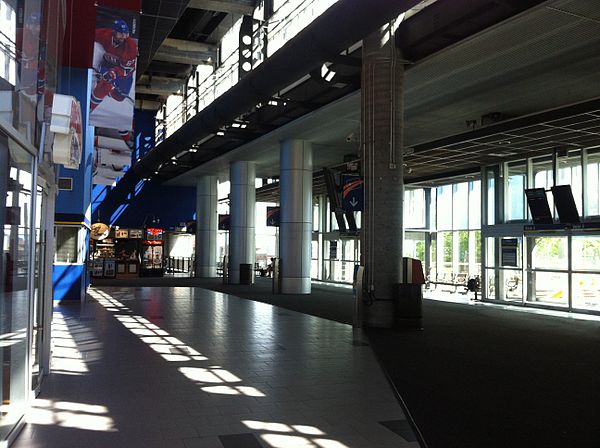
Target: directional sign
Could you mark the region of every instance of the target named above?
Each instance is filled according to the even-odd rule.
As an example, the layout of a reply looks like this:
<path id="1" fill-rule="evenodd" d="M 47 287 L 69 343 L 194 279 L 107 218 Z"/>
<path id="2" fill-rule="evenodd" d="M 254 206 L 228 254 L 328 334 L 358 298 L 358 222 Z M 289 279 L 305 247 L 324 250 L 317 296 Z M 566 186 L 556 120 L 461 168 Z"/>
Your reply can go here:
<path id="1" fill-rule="evenodd" d="M 357 211 L 363 211 L 364 207 L 364 179 L 357 175 L 352 175 L 344 174 L 342 177 L 343 192 L 342 190 L 342 206 L 343 210 L 348 212 Z"/>
<path id="2" fill-rule="evenodd" d="M 218 218 L 219 218 L 218 226 L 218 230 L 230 230 L 230 215 L 228 214 L 219 214 Z"/>
<path id="3" fill-rule="evenodd" d="M 268 205 L 267 210 L 267 224 L 265 225 L 270 226 L 279 227 L 280 223 L 280 208 L 279 206 L 275 206 L 269 207 Z"/>

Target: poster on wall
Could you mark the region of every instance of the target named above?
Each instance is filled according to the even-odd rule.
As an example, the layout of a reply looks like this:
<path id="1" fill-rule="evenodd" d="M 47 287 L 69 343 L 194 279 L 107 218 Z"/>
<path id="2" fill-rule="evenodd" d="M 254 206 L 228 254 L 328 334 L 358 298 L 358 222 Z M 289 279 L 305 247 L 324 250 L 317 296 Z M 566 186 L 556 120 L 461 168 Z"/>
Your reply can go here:
<path id="1" fill-rule="evenodd" d="M 132 130 L 133 114 L 135 99 L 135 79 L 138 48 L 139 18 L 139 13 L 133 11 L 97 6 L 97 14 L 92 69 L 94 74 L 90 102 L 90 125 L 119 130 L 125 139 L 128 132 Z"/>

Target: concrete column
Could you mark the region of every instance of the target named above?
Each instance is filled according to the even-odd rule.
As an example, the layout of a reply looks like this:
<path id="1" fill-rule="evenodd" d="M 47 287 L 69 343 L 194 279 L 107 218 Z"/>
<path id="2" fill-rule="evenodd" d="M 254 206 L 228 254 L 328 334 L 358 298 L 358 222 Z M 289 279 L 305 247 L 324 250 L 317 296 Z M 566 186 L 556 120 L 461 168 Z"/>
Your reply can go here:
<path id="1" fill-rule="evenodd" d="M 250 264 L 254 267 L 255 259 L 255 205 L 256 201 L 255 178 L 255 162 L 237 161 L 230 164 L 230 178 L 231 186 L 230 197 L 229 272 L 229 282 L 235 284 L 240 283 L 240 264 Z"/>
<path id="2" fill-rule="evenodd" d="M 217 203 L 218 199 L 217 192 L 218 181 L 216 176 L 202 176 L 197 179 L 196 216 L 196 244 L 195 257 L 196 269 L 195 276 L 201 278 L 216 277 L 217 273 L 216 246 L 218 221 L 217 208 Z"/>
<path id="3" fill-rule="evenodd" d="M 390 327 L 393 323 L 393 301 L 395 284 L 402 282 L 403 203 L 403 90 L 404 68 L 394 44 L 394 25 L 388 24 L 364 39 L 363 48 L 361 123 L 361 134 L 363 142 L 363 172 L 365 179 L 365 208 L 363 218 L 361 253 L 366 269 L 367 300 L 362 312 L 364 325 L 372 327 Z"/>
<path id="4" fill-rule="evenodd" d="M 302 140 L 290 140 L 282 142 L 280 152 L 280 203 L 281 211 L 280 230 L 281 292 L 291 294 L 311 294 L 311 279 L 310 275 L 311 259 L 312 213 L 312 149 L 310 143 Z"/>

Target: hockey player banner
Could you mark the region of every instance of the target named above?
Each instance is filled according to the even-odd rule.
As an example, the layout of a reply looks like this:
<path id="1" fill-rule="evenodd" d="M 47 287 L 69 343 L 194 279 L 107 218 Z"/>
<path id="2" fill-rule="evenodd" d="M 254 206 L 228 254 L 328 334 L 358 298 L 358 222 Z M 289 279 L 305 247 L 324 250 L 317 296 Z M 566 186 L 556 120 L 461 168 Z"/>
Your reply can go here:
<path id="1" fill-rule="evenodd" d="M 139 18 L 139 13 L 127 10 L 109 8 L 98 6 L 97 13 L 92 70 L 94 74 L 90 99 L 90 125 L 119 130 L 124 140 L 129 139 L 132 126 L 134 105 L 136 69 L 138 48 Z"/>

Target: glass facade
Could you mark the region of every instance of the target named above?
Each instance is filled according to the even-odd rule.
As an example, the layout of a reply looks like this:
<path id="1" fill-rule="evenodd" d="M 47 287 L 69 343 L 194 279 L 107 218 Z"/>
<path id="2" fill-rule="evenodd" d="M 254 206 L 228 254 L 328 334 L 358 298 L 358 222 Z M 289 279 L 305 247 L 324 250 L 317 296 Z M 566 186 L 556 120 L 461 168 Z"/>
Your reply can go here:
<path id="1" fill-rule="evenodd" d="M 3 361 L 3 367 L 0 371 L 1 389 L 0 440 L 4 440 L 23 416 L 27 406 L 29 381 L 29 339 L 28 330 L 31 326 L 30 317 L 30 305 L 32 301 L 32 284 L 30 280 L 33 267 L 32 256 L 33 239 L 32 226 L 36 223 L 32 220 L 33 214 L 32 191 L 34 191 L 35 180 L 33 175 L 34 159 L 27 151 L 0 133 L 0 193 L 3 201 L 2 208 L 7 213 L 0 215 L 3 231 L 2 240 L 2 257 L 0 261 L 0 281 L 2 285 L 0 293 L 0 357 Z"/>
<path id="2" fill-rule="evenodd" d="M 600 204 L 599 173 L 600 155 L 597 148 L 565 151 L 556 151 L 551 155 L 512 162 L 483 169 L 487 191 L 483 194 L 484 206 L 487 210 L 488 225 L 483 226 L 485 275 L 482 293 L 485 299 L 528 305 L 587 312 L 600 312 Z M 546 188 L 549 206 L 554 218 L 555 224 L 549 227 L 531 225 L 531 216 L 526 206 L 524 191 L 526 186 L 530 188 Z M 569 185 L 582 224 L 561 224 L 550 190 L 555 185 Z M 503 182 L 503 189 L 504 219 L 491 219 L 492 210 L 497 211 L 497 179 Z M 503 243 L 506 239 L 516 241 L 516 261 L 506 254 Z M 505 173 L 498 177 L 495 173 Z"/>

